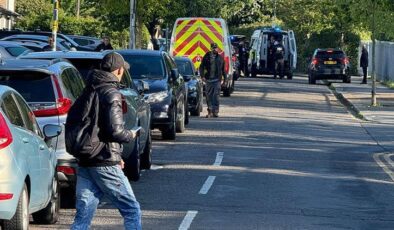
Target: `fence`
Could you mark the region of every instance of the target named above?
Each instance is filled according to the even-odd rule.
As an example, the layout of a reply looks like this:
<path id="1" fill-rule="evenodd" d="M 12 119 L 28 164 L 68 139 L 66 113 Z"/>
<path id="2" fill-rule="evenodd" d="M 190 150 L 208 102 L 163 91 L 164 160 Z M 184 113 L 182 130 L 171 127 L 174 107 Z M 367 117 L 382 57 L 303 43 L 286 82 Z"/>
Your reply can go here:
<path id="1" fill-rule="evenodd" d="M 375 51 L 376 51 L 375 58 L 375 64 L 376 62 L 375 68 L 376 76 L 378 81 L 385 81 L 389 80 L 394 81 L 394 42 L 377 41 Z M 372 68 L 372 42 L 362 42 L 362 44 L 365 44 L 368 50 L 369 56 L 369 66 L 368 71 L 371 76 Z M 359 51 L 359 59 L 361 55 L 361 45 Z M 361 69 L 359 67 L 359 73 L 362 73 Z"/>

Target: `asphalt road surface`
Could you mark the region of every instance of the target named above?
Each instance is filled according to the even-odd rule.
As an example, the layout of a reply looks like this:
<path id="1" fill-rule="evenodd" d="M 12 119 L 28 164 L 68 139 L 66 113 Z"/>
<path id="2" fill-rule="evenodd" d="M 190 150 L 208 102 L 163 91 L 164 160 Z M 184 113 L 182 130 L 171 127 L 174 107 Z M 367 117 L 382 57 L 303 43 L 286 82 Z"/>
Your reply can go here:
<path id="1" fill-rule="evenodd" d="M 178 136 L 175 142 L 161 141 L 159 133 L 155 133 L 154 144 L 154 156 L 155 170 L 144 171 L 139 183 L 131 183 L 143 211 L 143 229 L 213 229 L 389 229 L 394 229 L 394 182 L 378 163 L 382 149 L 360 121 L 352 117 L 333 95 L 325 85 L 308 85 L 306 78 L 296 77 L 292 80 L 283 80 L 267 78 L 240 79 L 236 84 L 236 90 L 230 98 L 221 98 L 220 118 L 192 118 L 186 132 Z M 111 206 L 104 203 L 97 212 L 91 229 L 122 229 L 122 219 L 118 211 Z M 61 210 L 61 220 L 54 226 L 42 226 L 32 225 L 32 229 L 69 229 L 75 210 Z"/>

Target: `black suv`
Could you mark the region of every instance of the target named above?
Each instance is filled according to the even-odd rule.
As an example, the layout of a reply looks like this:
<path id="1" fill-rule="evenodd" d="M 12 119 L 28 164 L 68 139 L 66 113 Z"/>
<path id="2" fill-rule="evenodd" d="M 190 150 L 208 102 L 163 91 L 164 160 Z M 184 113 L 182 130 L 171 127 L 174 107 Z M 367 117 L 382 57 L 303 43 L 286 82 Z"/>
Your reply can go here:
<path id="1" fill-rule="evenodd" d="M 130 65 L 130 73 L 133 80 L 143 80 L 149 83 L 149 87 L 150 89 L 146 96 L 151 106 L 152 116 L 152 129 L 157 128 L 162 132 L 163 139 L 175 140 L 176 136 L 176 132 L 185 132 L 185 124 L 188 123 L 188 115 L 187 88 L 183 78 L 179 73 L 174 61 L 166 52 L 160 51 L 138 50 L 120 50 L 119 52 Z"/>
<path id="2" fill-rule="evenodd" d="M 350 63 L 348 58 L 344 51 L 337 49 L 316 49 L 313 54 L 311 62 L 308 69 L 308 76 L 309 84 L 316 84 L 316 80 L 327 79 L 337 79 L 341 80 L 345 83 L 351 83 L 350 67 Z"/>

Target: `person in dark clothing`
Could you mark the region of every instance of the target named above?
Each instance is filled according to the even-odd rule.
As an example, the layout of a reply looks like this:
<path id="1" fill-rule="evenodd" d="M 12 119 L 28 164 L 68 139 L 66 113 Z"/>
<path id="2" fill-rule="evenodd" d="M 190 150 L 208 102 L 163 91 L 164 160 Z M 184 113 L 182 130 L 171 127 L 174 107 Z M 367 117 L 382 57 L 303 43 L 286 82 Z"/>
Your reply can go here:
<path id="1" fill-rule="evenodd" d="M 274 44 L 274 49 L 273 47 L 274 53 L 275 66 L 274 71 L 274 78 L 276 78 L 279 72 L 279 76 L 281 79 L 284 78 L 284 51 L 285 53 L 284 47 L 281 43 L 281 42 L 276 41 Z"/>
<path id="2" fill-rule="evenodd" d="M 113 48 L 110 42 L 110 41 L 109 37 L 103 37 L 102 42 L 102 43 L 97 46 L 95 50 L 95 51 L 100 52 L 106 50 L 113 50 Z"/>
<path id="3" fill-rule="evenodd" d="M 368 66 L 369 61 L 367 48 L 365 47 L 367 46 L 363 45 L 362 50 L 362 52 L 360 60 L 360 67 L 362 67 L 363 73 L 363 79 L 361 83 L 362 84 L 367 84 Z"/>
<path id="4" fill-rule="evenodd" d="M 51 36 L 49 37 L 48 38 L 48 45 L 47 45 L 43 47 L 43 51 L 53 51 L 54 45 L 54 40 Z"/>
<path id="5" fill-rule="evenodd" d="M 244 41 L 241 41 L 238 46 L 239 62 L 239 73 L 243 72 L 243 75 L 246 76 L 247 60 L 248 58 L 247 53 L 247 49 Z"/>
<path id="6" fill-rule="evenodd" d="M 98 96 L 98 135 L 99 140 L 103 145 L 102 149 L 87 159 L 78 159 L 79 167 L 77 171 L 76 202 L 76 214 L 73 225 L 71 227 L 72 230 L 89 229 L 93 217 L 101 198 L 105 196 L 117 207 L 124 219 L 124 225 L 125 229 L 141 229 L 141 215 L 140 206 L 135 197 L 133 191 L 129 182 L 122 170 L 124 163 L 122 159 L 122 143 L 131 142 L 138 134 L 133 131 L 125 129 L 123 123 L 122 100 L 122 96 L 119 90 L 120 82 L 127 64 L 121 55 L 115 52 L 111 52 L 104 57 L 100 66 L 101 69 L 94 69 L 88 74 L 86 87 L 94 88 Z"/>
<path id="7" fill-rule="evenodd" d="M 219 100 L 221 89 L 221 85 L 225 79 L 225 75 L 224 60 L 222 56 L 218 54 L 219 50 L 217 43 L 211 43 L 211 51 L 207 52 L 204 56 L 200 67 L 200 71 L 202 78 L 206 83 L 206 98 L 208 109 L 208 113 L 207 118 L 214 117 L 218 117 L 219 109 Z"/>

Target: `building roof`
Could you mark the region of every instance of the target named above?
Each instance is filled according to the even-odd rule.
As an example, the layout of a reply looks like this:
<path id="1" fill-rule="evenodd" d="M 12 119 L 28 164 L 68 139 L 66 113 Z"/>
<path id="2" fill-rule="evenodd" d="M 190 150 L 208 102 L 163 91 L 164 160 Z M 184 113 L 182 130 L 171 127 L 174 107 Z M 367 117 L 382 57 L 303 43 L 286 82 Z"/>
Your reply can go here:
<path id="1" fill-rule="evenodd" d="M 11 11 L 2 7 L 0 7 L 0 15 L 3 16 L 3 15 L 8 16 L 16 17 L 20 16 L 18 13 Z"/>

